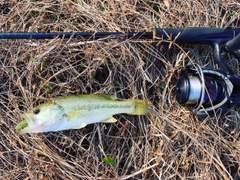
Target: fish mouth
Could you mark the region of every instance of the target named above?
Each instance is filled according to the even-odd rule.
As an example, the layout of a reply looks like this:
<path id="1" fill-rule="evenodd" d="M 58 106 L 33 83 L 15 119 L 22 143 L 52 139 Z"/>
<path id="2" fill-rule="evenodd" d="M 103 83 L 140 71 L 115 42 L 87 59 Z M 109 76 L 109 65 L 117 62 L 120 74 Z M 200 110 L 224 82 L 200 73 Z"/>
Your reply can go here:
<path id="1" fill-rule="evenodd" d="M 21 117 L 22 121 L 18 123 L 16 127 L 14 128 L 18 131 L 22 131 L 24 128 L 28 127 L 28 120 L 27 122 L 26 117 L 22 116 Z"/>

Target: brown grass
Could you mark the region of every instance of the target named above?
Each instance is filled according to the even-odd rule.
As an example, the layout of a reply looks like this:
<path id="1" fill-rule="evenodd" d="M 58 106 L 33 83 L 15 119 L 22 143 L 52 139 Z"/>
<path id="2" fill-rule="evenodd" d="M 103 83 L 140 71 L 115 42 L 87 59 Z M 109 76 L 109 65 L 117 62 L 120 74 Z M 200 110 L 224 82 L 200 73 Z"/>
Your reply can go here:
<path id="1" fill-rule="evenodd" d="M 180 69 L 182 65 L 192 61 L 204 64 L 214 65 L 211 53 L 208 46 L 196 45 L 168 48 L 168 44 L 146 42 L 135 40 L 109 40 L 78 45 L 79 39 L 68 39 L 38 40 L 0 40 L 0 170 L 0 179 L 239 179 L 240 144 L 239 133 L 239 113 L 233 109 L 226 115 L 222 114 L 218 117 L 201 119 L 193 115 L 190 111 L 175 102 L 173 90 Z M 80 31 L 137 31 L 150 30 L 154 27 L 164 28 L 169 27 L 198 26 L 225 27 L 238 25 L 240 3 L 236 0 L 214 0 L 210 1 L 186 0 L 182 1 L 176 0 L 151 1 L 145 0 L 121 0 L 103 1 L 91 0 L 41 1 L 13 0 L 0 3 L 0 22 L 1 32 Z M 114 124 L 94 124 L 79 130 L 68 130 L 55 133 L 31 134 L 21 135 L 13 130 L 19 119 L 19 115 L 25 111 L 52 97 L 76 93 L 114 93 L 118 93 L 121 98 L 143 98 L 149 101 L 154 109 L 152 115 L 141 117 L 123 115 L 115 116 L 119 121 Z M 113 165 L 103 162 L 103 157 L 111 157 L 117 162 Z M 233 59 L 229 59 L 229 64 L 235 67 L 239 64 Z"/>

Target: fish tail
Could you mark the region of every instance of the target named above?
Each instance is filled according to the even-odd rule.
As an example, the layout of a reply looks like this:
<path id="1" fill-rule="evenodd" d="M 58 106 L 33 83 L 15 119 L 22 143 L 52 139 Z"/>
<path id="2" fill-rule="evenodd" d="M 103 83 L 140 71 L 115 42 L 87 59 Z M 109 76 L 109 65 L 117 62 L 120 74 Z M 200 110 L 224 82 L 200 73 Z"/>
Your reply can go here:
<path id="1" fill-rule="evenodd" d="M 129 112 L 129 114 L 134 115 L 144 115 L 148 114 L 148 108 L 147 101 L 143 100 L 130 100 L 132 101 L 134 105 L 134 109 Z"/>

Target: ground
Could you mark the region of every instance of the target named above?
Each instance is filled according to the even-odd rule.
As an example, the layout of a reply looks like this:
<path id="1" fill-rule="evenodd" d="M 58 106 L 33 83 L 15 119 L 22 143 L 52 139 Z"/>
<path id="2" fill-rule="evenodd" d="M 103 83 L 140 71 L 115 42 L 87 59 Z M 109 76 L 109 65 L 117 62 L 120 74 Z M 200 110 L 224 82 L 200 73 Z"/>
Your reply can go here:
<path id="1" fill-rule="evenodd" d="M 200 118 L 195 115 L 187 108 L 178 104 L 174 97 L 174 89 L 181 67 L 190 62 L 198 62 L 199 64 L 217 67 L 214 63 L 211 49 L 206 45 L 184 45 L 178 46 L 173 43 L 135 39 L 107 39 L 99 41 L 83 40 L 79 38 L 70 38 L 66 39 L 57 38 L 37 40 L 31 39 L 14 40 L 0 39 L 0 163 L 0 173 L 1 179 L 239 179 L 240 144 L 239 131 L 239 115 L 238 108 L 232 108 L 226 114 L 220 113 L 213 117 Z M 232 28 L 238 26 L 240 3 L 236 0 L 181 0 L 165 0 L 161 1 L 153 0 L 114 0 L 110 1 L 102 0 L 59 0 L 33 1 L 25 0 L 0 1 L 0 24 L 1 32 L 107 32 L 138 32 L 149 31 L 153 28 L 173 28 L 190 26 L 199 27 L 211 27 Z M 81 93 L 86 94 L 95 93 L 117 93 L 120 98 L 129 99 L 146 99 L 153 110 L 148 116 L 117 115 L 118 122 L 113 124 L 105 124 L 101 123 L 90 125 L 82 129 L 38 134 L 20 134 L 13 129 L 20 120 L 20 114 L 54 97 Z M 238 72 L 238 61 L 231 56 L 227 56 L 227 63 Z"/>

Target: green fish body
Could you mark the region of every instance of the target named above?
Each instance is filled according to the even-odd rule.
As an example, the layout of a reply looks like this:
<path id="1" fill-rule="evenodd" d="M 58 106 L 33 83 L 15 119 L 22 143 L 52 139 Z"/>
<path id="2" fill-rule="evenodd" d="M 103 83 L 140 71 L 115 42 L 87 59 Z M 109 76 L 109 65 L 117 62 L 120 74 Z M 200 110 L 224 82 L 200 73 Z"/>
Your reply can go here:
<path id="1" fill-rule="evenodd" d="M 86 125 L 99 122 L 112 123 L 117 121 L 113 116 L 113 115 L 122 113 L 134 115 L 144 115 L 148 113 L 148 108 L 146 100 L 123 100 L 117 99 L 111 95 L 99 94 L 92 94 L 90 95 L 73 95 L 62 97 L 57 98 L 51 101 L 45 103 L 21 115 L 22 121 L 17 125 L 15 129 L 21 133 L 37 133 L 55 131 L 65 130 L 70 129 L 79 129 L 85 127 Z"/>

